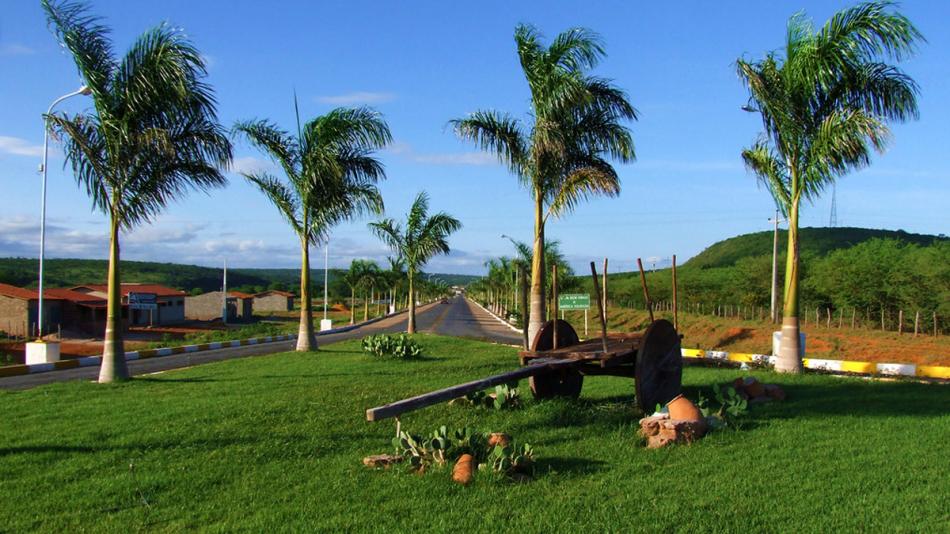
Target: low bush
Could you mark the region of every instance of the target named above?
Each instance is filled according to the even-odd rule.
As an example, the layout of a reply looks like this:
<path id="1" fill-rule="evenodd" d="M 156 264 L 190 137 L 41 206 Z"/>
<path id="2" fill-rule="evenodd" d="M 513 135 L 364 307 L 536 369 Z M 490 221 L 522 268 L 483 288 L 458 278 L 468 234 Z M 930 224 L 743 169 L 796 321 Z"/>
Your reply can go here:
<path id="1" fill-rule="evenodd" d="M 388 334 L 380 334 L 367 336 L 362 339 L 361 344 L 363 351 L 379 358 L 390 358 L 404 360 L 418 358 L 422 355 L 422 348 L 412 337 L 404 333 L 392 335 Z"/>

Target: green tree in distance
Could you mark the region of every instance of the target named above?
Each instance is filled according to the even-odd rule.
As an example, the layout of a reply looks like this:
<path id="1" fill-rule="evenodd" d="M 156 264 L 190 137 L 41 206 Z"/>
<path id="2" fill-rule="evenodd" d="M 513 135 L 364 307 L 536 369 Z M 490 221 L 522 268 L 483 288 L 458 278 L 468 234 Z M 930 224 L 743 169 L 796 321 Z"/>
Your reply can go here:
<path id="1" fill-rule="evenodd" d="M 825 187 L 852 170 L 869 165 L 872 150 L 883 151 L 891 134 L 886 122 L 918 117 L 917 86 L 911 78 L 886 60 L 899 61 L 913 53 L 922 36 L 906 17 L 890 10 L 890 2 L 866 3 L 838 12 L 817 31 L 802 12 L 789 19 L 784 53 L 771 52 L 761 61 L 738 60 L 737 69 L 751 96 L 745 109 L 761 114 L 764 131 L 760 139 L 741 153 L 745 164 L 766 186 L 789 221 L 784 292 L 784 308 L 781 346 L 776 369 L 785 372 L 802 372 L 799 338 L 799 250 L 798 233 L 800 200 L 817 198 Z"/>
<path id="2" fill-rule="evenodd" d="M 234 128 L 236 133 L 241 134 L 278 164 L 286 177 L 286 182 L 265 171 L 240 173 L 256 186 L 276 207 L 298 236 L 301 249 L 301 269 L 300 292 L 301 312 L 296 351 L 308 351 L 318 348 L 313 327 L 309 253 L 311 247 L 328 239 L 331 229 L 340 222 L 353 219 L 368 213 L 379 214 L 383 209 L 383 200 L 376 184 L 386 176 L 382 165 L 374 156 L 375 151 L 391 142 L 390 130 L 380 114 L 369 108 L 338 108 L 301 125 L 295 98 L 298 134 L 294 136 L 265 120 L 239 122 Z"/>
<path id="3" fill-rule="evenodd" d="M 109 217 L 109 252 L 107 314 L 99 383 L 129 378 L 123 346 L 119 230 L 129 231 L 152 220 L 173 200 L 192 190 L 204 191 L 227 183 L 221 171 L 231 160 L 231 145 L 218 122 L 213 89 L 203 81 L 207 72 L 201 54 L 183 34 L 163 24 L 140 35 L 122 58 L 115 57 L 109 29 L 81 3 L 45 1 L 41 3 L 52 31 L 70 53 L 93 99 L 92 110 L 70 115 L 59 113 L 46 117 L 55 134 L 63 140 L 66 159 L 78 182 L 92 199 L 94 207 Z"/>
<path id="4" fill-rule="evenodd" d="M 424 191 L 417 196 L 408 213 L 405 227 L 391 218 L 371 223 L 369 228 L 403 260 L 407 271 L 409 303 L 409 313 L 407 331 L 410 335 L 415 333 L 415 318 L 416 300 L 415 285 L 417 276 L 428 261 L 436 254 L 449 254 L 448 236 L 462 228 L 461 222 L 444 212 L 429 215 L 429 197 Z"/>
<path id="5" fill-rule="evenodd" d="M 451 121 L 458 136 L 472 141 L 484 150 L 494 153 L 516 174 L 530 193 L 534 203 L 534 231 L 531 276 L 529 339 L 533 339 L 546 318 L 544 234 L 545 224 L 550 216 L 560 217 L 572 211 L 577 204 L 595 195 L 618 196 L 620 191 L 620 180 L 608 157 L 626 163 L 635 159 L 632 135 L 621 121 L 636 119 L 636 112 L 624 93 L 609 81 L 587 74 L 606 55 L 599 36 L 587 29 L 574 28 L 560 34 L 547 46 L 542 45 L 540 33 L 532 26 L 518 25 L 515 31 L 515 42 L 522 69 L 531 93 L 530 113 L 531 123 L 527 125 L 509 115 L 490 111 L 477 111 L 466 118 Z"/>

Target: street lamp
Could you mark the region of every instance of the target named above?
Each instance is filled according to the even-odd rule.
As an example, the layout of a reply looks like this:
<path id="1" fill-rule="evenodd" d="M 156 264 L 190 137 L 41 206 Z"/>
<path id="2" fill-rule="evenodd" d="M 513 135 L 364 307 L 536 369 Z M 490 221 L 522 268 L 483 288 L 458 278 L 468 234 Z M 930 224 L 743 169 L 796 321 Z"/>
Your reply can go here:
<path id="1" fill-rule="evenodd" d="M 770 317 L 773 324 L 778 322 L 777 307 L 777 291 L 778 281 L 777 264 L 778 242 L 778 226 L 780 222 L 786 222 L 785 218 L 780 220 L 780 211 L 776 208 L 775 217 L 770 219 L 774 224 L 773 247 L 772 269 L 771 292 Z"/>
<path id="2" fill-rule="evenodd" d="M 44 134 L 43 161 L 40 168 L 42 175 L 41 213 L 39 270 L 38 305 L 38 314 L 37 318 L 39 339 L 42 340 L 43 334 L 43 305 L 44 299 L 43 295 L 44 287 L 43 281 L 45 248 L 46 197 L 47 181 L 48 142 L 49 136 L 49 116 L 57 104 L 71 97 L 81 95 L 88 96 L 92 92 L 88 86 L 84 85 L 77 90 L 62 96 L 53 101 L 44 117 Z"/>

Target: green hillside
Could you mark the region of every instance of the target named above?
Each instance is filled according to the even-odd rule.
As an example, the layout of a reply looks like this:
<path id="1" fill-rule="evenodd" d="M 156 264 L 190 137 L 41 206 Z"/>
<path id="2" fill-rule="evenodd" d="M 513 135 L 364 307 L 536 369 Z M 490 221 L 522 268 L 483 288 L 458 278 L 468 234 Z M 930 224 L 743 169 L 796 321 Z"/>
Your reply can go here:
<path id="1" fill-rule="evenodd" d="M 222 269 L 167 263 L 130 261 L 122 260 L 122 279 L 127 282 L 156 283 L 190 292 L 201 292 L 219 290 L 222 283 Z M 45 277 L 47 287 L 69 287 L 89 283 L 104 283 L 107 275 L 107 260 L 67 259 L 50 259 L 45 261 Z M 235 268 L 228 270 L 228 285 L 231 289 L 249 292 L 256 292 L 268 289 L 278 289 L 296 292 L 300 282 L 300 269 L 261 269 Z M 33 258 L 0 258 L 0 282 L 19 286 L 36 287 L 38 260 Z M 441 279 L 450 285 L 464 285 L 478 277 L 474 276 L 434 273 L 423 276 Z M 348 293 L 340 278 L 344 271 L 332 268 L 329 273 L 331 293 L 343 295 Z M 313 269 L 313 284 L 322 290 L 323 280 L 322 269 Z"/>
<path id="2" fill-rule="evenodd" d="M 845 249 L 874 238 L 894 239 L 907 243 L 926 246 L 940 240 L 947 240 L 948 237 L 909 233 L 899 230 L 895 231 L 849 227 L 836 228 L 822 227 L 807 227 L 800 229 L 800 255 L 805 256 L 824 256 L 834 250 Z M 689 267 L 704 268 L 732 266 L 742 259 L 771 253 L 773 244 L 773 231 L 764 231 L 734 237 L 720 241 L 710 246 L 684 264 Z M 786 230 L 779 230 L 779 246 L 783 251 L 787 240 Z"/>

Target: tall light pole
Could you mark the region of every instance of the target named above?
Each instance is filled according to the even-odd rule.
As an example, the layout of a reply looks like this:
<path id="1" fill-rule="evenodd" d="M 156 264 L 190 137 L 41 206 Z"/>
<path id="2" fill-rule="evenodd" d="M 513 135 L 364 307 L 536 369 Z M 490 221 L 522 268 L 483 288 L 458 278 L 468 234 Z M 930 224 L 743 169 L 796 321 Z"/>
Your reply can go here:
<path id="1" fill-rule="evenodd" d="M 777 310 L 778 277 L 777 264 L 778 242 L 778 227 L 780 220 L 780 212 L 776 208 L 775 217 L 771 219 L 774 225 L 773 246 L 772 272 L 771 289 L 771 294 L 770 315 L 772 323 L 778 323 Z M 783 219 L 781 222 L 785 222 Z"/>
<path id="2" fill-rule="evenodd" d="M 45 235 L 46 205 L 47 171 L 49 129 L 49 116 L 56 105 L 70 97 L 81 95 L 87 96 L 92 93 L 88 86 L 84 85 L 77 90 L 62 96 L 53 101 L 44 117 L 44 135 L 43 160 L 40 169 L 42 176 L 40 241 L 38 299 L 37 319 L 39 340 L 43 339 L 43 323 L 44 283 Z"/>
<path id="3" fill-rule="evenodd" d="M 325 269 L 324 290 L 323 309 L 324 315 L 323 319 L 327 321 L 327 317 L 328 289 L 328 251 L 329 241 L 328 239 L 325 245 Z"/>
<path id="4" fill-rule="evenodd" d="M 518 307 L 517 303 L 518 301 L 518 284 L 515 282 L 513 282 L 514 288 L 514 292 L 515 308 L 517 311 Z M 517 243 L 514 239 L 509 236 L 505 234 L 501 234 L 501 238 L 510 240 L 515 247 L 517 252 L 518 247 Z M 516 270 L 513 274 L 513 280 L 515 280 L 517 275 L 516 276 Z"/>

